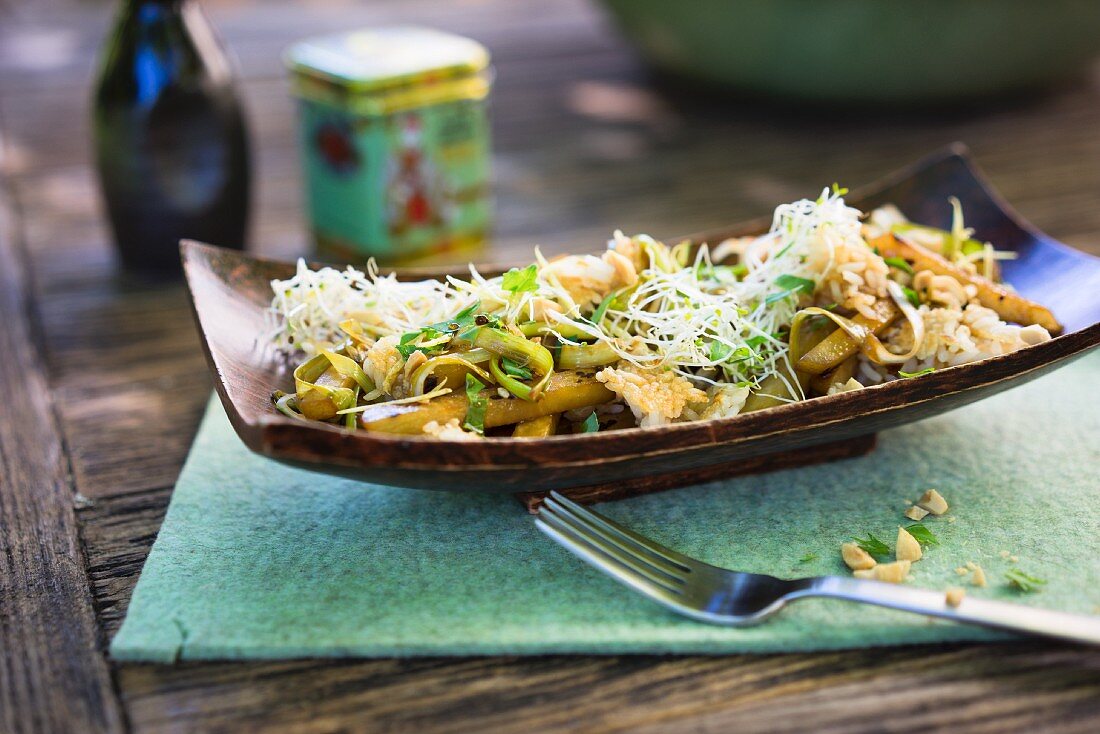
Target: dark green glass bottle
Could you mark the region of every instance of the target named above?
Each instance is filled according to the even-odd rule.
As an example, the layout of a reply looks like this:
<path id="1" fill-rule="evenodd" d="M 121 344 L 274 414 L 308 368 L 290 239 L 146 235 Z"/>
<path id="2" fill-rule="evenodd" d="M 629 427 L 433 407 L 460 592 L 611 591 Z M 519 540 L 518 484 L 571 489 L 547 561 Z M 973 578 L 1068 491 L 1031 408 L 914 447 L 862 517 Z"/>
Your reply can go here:
<path id="1" fill-rule="evenodd" d="M 199 6 L 191 0 L 126 0 L 104 53 L 94 100 L 94 133 L 98 178 L 121 259 L 127 267 L 150 271 L 179 271 L 178 241 L 184 237 L 238 249 L 244 246 L 248 215 L 250 182 L 249 155 L 244 119 L 229 60 Z"/>

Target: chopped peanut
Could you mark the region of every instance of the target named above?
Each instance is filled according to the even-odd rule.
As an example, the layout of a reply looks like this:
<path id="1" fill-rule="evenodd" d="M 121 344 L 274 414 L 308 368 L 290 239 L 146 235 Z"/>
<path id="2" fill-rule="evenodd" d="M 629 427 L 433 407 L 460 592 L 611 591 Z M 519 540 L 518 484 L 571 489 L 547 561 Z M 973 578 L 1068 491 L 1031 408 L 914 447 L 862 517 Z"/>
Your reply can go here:
<path id="1" fill-rule="evenodd" d="M 979 566 L 972 571 L 971 582 L 974 586 L 981 587 L 987 587 L 987 582 L 986 577 L 983 569 Z"/>
<path id="2" fill-rule="evenodd" d="M 854 571 L 866 570 L 871 569 L 876 566 L 876 560 L 854 542 L 845 543 L 841 546 L 842 558 L 847 566 Z"/>
<path id="3" fill-rule="evenodd" d="M 896 544 L 896 549 L 895 554 L 898 561 L 917 561 L 921 559 L 922 555 L 922 550 L 918 541 L 903 527 L 899 527 Z"/>
<path id="4" fill-rule="evenodd" d="M 973 561 L 967 561 L 966 566 L 970 571 L 973 571 L 978 569 L 978 565 Z"/>
<path id="5" fill-rule="evenodd" d="M 901 560 L 890 563 L 880 564 L 871 569 L 863 569 L 854 571 L 853 575 L 858 578 L 865 579 L 870 579 L 893 583 L 899 583 L 905 580 L 909 573 L 911 566 L 911 562 L 906 560 Z"/>
<path id="6" fill-rule="evenodd" d="M 916 504 L 934 515 L 942 515 L 947 512 L 949 507 L 946 501 L 940 493 L 934 489 L 928 489 L 921 497 Z"/>
<path id="7" fill-rule="evenodd" d="M 951 607 L 958 607 L 961 603 L 965 595 L 965 590 L 958 587 L 952 587 L 947 590 L 945 600 L 946 604 Z"/>
<path id="8" fill-rule="evenodd" d="M 1011 555 L 1008 560 L 1012 563 L 1016 563 L 1019 561 L 1019 557 L 1016 555 Z"/>
<path id="9" fill-rule="evenodd" d="M 956 574 L 960 576 L 964 576 L 968 575 L 969 571 L 966 567 L 960 566 L 955 569 Z"/>
<path id="10" fill-rule="evenodd" d="M 999 557 L 1003 559 L 1008 559 L 1010 555 L 1009 551 L 1005 550 L 1001 550 L 999 553 Z"/>
<path id="11" fill-rule="evenodd" d="M 918 506 L 914 505 L 904 512 L 905 517 L 911 520 L 919 522 L 930 513 L 928 511 Z"/>

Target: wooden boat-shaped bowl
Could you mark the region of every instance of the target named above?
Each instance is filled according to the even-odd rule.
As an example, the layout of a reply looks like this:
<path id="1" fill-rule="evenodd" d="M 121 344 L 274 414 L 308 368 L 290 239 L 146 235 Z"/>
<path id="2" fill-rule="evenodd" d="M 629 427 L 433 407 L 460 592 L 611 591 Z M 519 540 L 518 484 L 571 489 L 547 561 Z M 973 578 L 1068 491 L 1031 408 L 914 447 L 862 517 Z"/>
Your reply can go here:
<path id="1" fill-rule="evenodd" d="M 953 146 L 848 197 L 852 204 L 864 210 L 892 201 L 915 222 L 949 228 L 948 196 L 958 196 L 977 238 L 1017 251 L 1018 259 L 1004 263 L 1004 278 L 1025 295 L 1051 308 L 1066 328 L 1064 334 L 1048 342 L 1009 354 L 908 379 L 720 420 L 537 439 L 492 438 L 476 442 L 457 442 L 355 431 L 287 418 L 274 410 L 269 396 L 274 389 L 293 390 L 291 376 L 283 361 L 265 343 L 265 311 L 270 301 L 270 279 L 289 277 L 294 266 L 193 242 L 180 246 L 195 315 L 220 398 L 240 438 L 252 451 L 293 465 L 382 484 L 438 490 L 482 490 L 528 492 L 552 489 L 604 487 L 651 489 L 688 484 L 757 469 L 789 465 L 800 456 L 826 458 L 861 452 L 876 431 L 936 415 L 1036 378 L 1100 346 L 1100 261 L 1047 237 L 1019 217 L 987 184 L 961 145 Z M 761 219 L 721 231 L 695 235 L 692 240 L 715 242 L 733 235 L 756 234 L 766 229 L 771 219 Z M 427 277 L 433 274 L 419 271 L 409 277 Z"/>

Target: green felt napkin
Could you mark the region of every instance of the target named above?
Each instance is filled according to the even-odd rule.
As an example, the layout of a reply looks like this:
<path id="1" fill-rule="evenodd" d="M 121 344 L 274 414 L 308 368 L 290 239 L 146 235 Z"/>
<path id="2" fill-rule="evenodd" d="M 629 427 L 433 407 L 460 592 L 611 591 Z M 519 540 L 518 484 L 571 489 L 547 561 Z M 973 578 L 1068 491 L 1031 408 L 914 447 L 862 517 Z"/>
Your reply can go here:
<path id="1" fill-rule="evenodd" d="M 711 653 L 793 651 L 996 637 L 998 633 L 845 602 L 808 599 L 794 604 L 763 625 L 745 629 L 714 627 L 677 617 L 591 569 L 537 532 L 530 517 L 511 496 L 417 491 L 363 484 L 287 468 L 249 453 L 235 437 L 218 403 L 211 403 L 111 653 L 120 660 L 564 653 Z M 864 458 L 692 487 L 602 506 L 609 515 L 687 554 L 729 567 L 784 576 L 845 573 L 837 548 L 852 535 L 872 532 L 892 544 L 907 500 L 934 486 L 951 502 L 950 516 L 926 521 L 940 541 L 914 569 L 912 584 L 938 589 L 962 583 L 953 569 L 971 560 L 985 567 L 991 586 L 967 593 L 1077 612 L 1100 613 L 1100 479 L 1100 399 L 1100 355 L 1091 356 L 1043 379 L 950 414 L 882 433 L 877 450 Z M 1015 564 L 1000 557 L 1001 550 L 1019 556 L 1018 567 L 1049 581 L 1039 593 L 1022 594 L 1007 587 L 1002 574 Z"/>

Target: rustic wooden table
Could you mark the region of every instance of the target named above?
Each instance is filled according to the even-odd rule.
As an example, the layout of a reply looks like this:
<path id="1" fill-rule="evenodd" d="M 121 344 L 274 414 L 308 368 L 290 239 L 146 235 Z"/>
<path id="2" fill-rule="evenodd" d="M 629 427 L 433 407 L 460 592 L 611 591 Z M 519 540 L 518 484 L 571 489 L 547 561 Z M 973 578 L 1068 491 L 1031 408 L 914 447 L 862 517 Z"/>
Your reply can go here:
<path id="1" fill-rule="evenodd" d="M 111 16 L 103 1 L 46 0 L 20 4 L 6 1 L 0 10 L 0 395 L 0 732 L 227 731 L 554 731 L 558 730 L 727 731 L 1100 731 L 1100 652 L 1042 643 L 924 647 L 800 655 L 709 657 L 570 657 L 284 662 L 150 666 L 113 664 L 105 654 L 162 517 L 211 386 L 181 285 L 144 282 L 117 270 L 89 167 L 88 100 L 94 55 Z M 240 60 L 256 155 L 258 190 L 251 247 L 284 256 L 306 249 L 293 136 L 294 117 L 278 53 L 294 37 L 361 25 L 411 20 L 453 30 L 483 40 L 494 53 L 498 73 L 493 105 L 499 221 L 494 255 L 507 257 L 539 242 L 549 251 L 596 247 L 615 226 L 666 236 L 721 225 L 768 211 L 775 202 L 812 194 L 833 180 L 858 185 L 955 139 L 966 140 L 1001 191 L 1040 227 L 1074 245 L 1100 253 L 1100 70 L 1038 98 L 920 115 L 900 112 L 832 114 L 675 94 L 654 83 L 598 11 L 584 0 L 477 0 L 459 3 L 406 0 L 399 2 L 211 0 L 205 4 Z"/>

